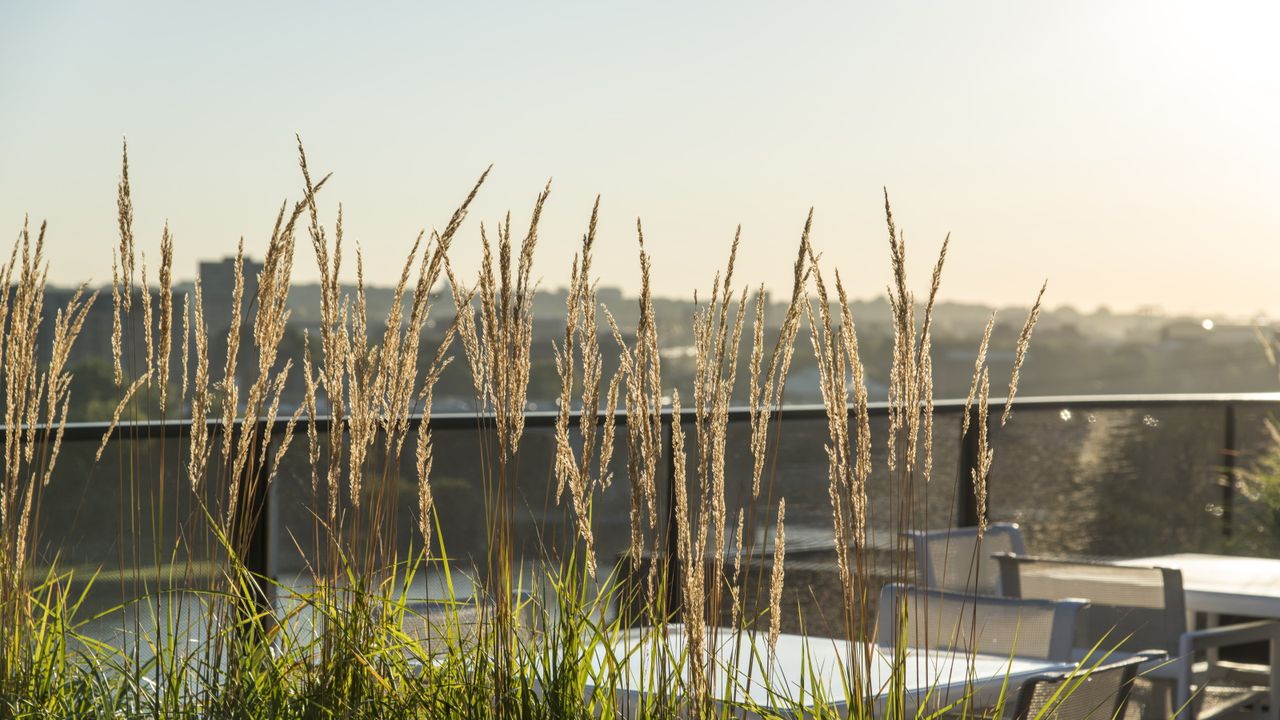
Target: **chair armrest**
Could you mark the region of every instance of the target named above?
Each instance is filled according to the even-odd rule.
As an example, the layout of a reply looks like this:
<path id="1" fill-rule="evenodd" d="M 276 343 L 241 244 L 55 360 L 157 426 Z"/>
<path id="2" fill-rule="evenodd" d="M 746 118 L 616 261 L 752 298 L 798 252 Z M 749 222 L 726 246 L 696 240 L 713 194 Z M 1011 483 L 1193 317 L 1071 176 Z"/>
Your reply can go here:
<path id="1" fill-rule="evenodd" d="M 1179 655 L 1182 660 L 1175 699 L 1175 708 L 1185 707 L 1189 703 L 1192 680 L 1192 665 L 1193 653 L 1198 650 L 1264 640 L 1268 641 L 1271 664 L 1270 692 L 1273 704 L 1280 695 L 1280 622 L 1272 620 L 1262 620 L 1187 632 L 1181 636 L 1179 644 Z"/>
<path id="2" fill-rule="evenodd" d="M 1280 622 L 1273 620 L 1261 620 L 1186 632 L 1180 638 L 1180 655 L 1187 655 L 1193 652 L 1210 648 L 1227 646 L 1251 642 L 1268 640 L 1274 642 L 1280 639 Z"/>

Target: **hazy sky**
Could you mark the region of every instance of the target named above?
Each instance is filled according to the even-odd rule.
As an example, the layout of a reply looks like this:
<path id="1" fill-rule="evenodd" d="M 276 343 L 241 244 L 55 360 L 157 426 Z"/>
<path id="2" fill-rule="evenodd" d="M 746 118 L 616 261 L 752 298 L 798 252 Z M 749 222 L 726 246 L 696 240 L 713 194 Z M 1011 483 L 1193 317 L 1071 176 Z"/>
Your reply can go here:
<path id="1" fill-rule="evenodd" d="M 1048 276 L 1050 304 L 1129 309 L 1152 304 L 1178 311 L 1280 316 L 1280 8 L 1275 2 L 1077 2 L 707 3 L 170 3 L 6 2 L 0 5 L 0 220 L 15 234 L 25 213 L 50 220 L 54 281 L 109 280 L 120 138 L 129 138 L 138 235 L 153 250 L 166 217 L 178 240 L 177 275 L 190 278 L 198 258 L 229 253 L 240 235 L 257 255 L 281 201 L 300 196 L 292 134 L 303 135 L 314 168 L 336 173 L 322 200 L 329 219 L 342 201 L 350 238 L 361 243 L 372 280 L 390 283 L 418 228 L 440 225 L 486 165 L 496 167 L 456 248 L 460 265 L 476 266 L 479 221 L 493 222 L 509 207 L 520 225 L 545 180 L 555 178 L 536 271 L 548 286 L 563 285 L 596 193 L 603 194 L 598 266 L 603 284 L 636 285 L 634 218 L 642 216 L 655 259 L 657 292 L 685 296 L 708 284 L 739 222 L 743 224 L 742 279 L 784 285 L 806 211 L 816 206 L 815 243 L 860 298 L 881 293 L 888 277 L 880 188 L 887 185 L 922 283 L 926 264 L 948 230 L 954 234 L 945 299 L 1025 304 Z M 315 278 L 310 255 L 299 252 L 299 279 Z"/>

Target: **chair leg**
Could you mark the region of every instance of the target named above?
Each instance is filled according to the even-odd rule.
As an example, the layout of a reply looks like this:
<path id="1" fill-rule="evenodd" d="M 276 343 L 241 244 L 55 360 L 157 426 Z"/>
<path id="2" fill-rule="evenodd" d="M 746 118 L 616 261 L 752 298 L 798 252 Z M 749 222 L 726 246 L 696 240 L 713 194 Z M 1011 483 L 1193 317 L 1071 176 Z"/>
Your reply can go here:
<path id="1" fill-rule="evenodd" d="M 1174 717 L 1184 720 L 1194 720 L 1195 712 L 1191 702 L 1191 691 L 1194 669 L 1194 654 L 1192 650 L 1190 639 L 1184 636 L 1180 642 L 1179 653 L 1179 658 L 1175 661 L 1178 665 L 1177 679 L 1174 691 L 1174 702 L 1171 712 L 1176 713 Z"/>
<path id="2" fill-rule="evenodd" d="M 1205 656 L 1210 668 L 1216 665 L 1219 660 L 1219 648 L 1215 646 L 1205 649 Z M 1221 624 L 1219 613 L 1207 612 L 1205 615 L 1207 628 L 1212 628 L 1217 627 Z"/>

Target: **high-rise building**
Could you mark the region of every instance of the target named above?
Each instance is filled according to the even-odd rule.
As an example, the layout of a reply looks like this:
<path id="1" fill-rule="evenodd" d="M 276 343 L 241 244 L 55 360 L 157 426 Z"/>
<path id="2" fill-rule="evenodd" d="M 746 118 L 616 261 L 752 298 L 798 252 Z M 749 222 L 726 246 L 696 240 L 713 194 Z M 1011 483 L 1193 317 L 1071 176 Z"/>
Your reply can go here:
<path id="1" fill-rule="evenodd" d="M 211 335 L 223 335 L 230 328 L 232 316 L 236 258 L 227 257 L 221 260 L 200 262 L 199 274 L 202 287 L 203 305 L 206 327 Z M 258 292 L 258 280 L 263 264 L 246 257 L 243 262 L 244 266 L 244 292 L 241 306 L 242 320 L 247 324 L 249 319 L 247 314 Z"/>

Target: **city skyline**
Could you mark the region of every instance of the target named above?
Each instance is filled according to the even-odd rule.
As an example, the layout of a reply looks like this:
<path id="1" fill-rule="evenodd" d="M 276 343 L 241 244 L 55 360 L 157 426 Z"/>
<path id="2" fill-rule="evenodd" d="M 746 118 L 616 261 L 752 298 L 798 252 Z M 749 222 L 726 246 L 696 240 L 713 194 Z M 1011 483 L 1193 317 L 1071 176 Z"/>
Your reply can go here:
<path id="1" fill-rule="evenodd" d="M 1261 314 L 1235 315 L 1228 313 L 1180 312 L 1149 304 L 1133 308 L 1113 308 L 1105 304 L 1083 308 L 1069 302 L 1055 303 L 1045 301 L 1042 312 L 1049 316 L 1061 313 L 1086 317 L 1144 317 L 1174 321 L 1193 319 L 1207 330 L 1228 325 L 1273 325 L 1280 322 L 1280 318 Z M 236 255 L 196 259 L 195 272 L 184 272 L 182 268 L 174 268 L 173 292 L 180 295 L 191 291 L 197 276 L 203 279 L 206 313 L 226 314 L 230 312 L 229 299 Z M 599 303 L 618 313 L 617 302 L 626 303 L 627 312 L 638 298 L 639 288 L 603 282 L 597 286 Z M 1025 312 L 1032 303 L 1015 301 L 1005 304 L 940 297 L 936 305 L 942 308 L 980 309 L 1004 312 Z M 389 283 L 369 282 L 364 286 L 370 295 L 371 321 L 380 320 L 382 311 L 379 301 L 389 302 L 396 286 Z M 262 258 L 245 252 L 246 297 L 252 297 Z M 439 296 L 432 304 L 432 314 L 452 314 L 452 301 L 448 298 L 447 280 L 442 280 L 432 291 Z M 694 288 L 685 296 L 654 294 L 654 299 L 664 302 L 693 304 L 704 299 L 707 288 Z M 888 295 L 883 291 L 864 294 L 850 293 L 849 300 L 854 307 L 862 305 L 887 305 Z M 774 309 L 786 306 L 788 298 L 783 288 L 766 287 L 769 306 Z M 540 282 L 535 293 L 563 299 L 568 290 L 567 286 Z M 315 291 L 319 286 L 319 280 L 306 279 L 291 283 L 294 288 Z M 224 286 L 211 292 L 211 283 L 205 272 L 211 269 L 225 281 Z M 89 288 L 110 292 L 111 284 L 108 277 L 104 282 L 89 282 Z M 77 287 L 69 284 L 50 283 L 50 290 L 70 292 Z M 353 292 L 357 289 L 355 277 L 343 279 L 343 289 Z M 161 289 L 155 277 L 149 277 L 148 287 L 157 293 Z M 553 314 L 554 319 L 563 320 L 558 305 Z M 757 288 L 751 286 L 749 292 L 753 303 Z M 876 316 L 872 322 L 883 322 L 887 318 Z M 921 298 L 916 301 L 922 310 L 925 299 Z M 810 289 L 810 302 L 817 298 Z M 1011 317 L 1002 317 L 1002 321 L 1013 321 Z M 135 292 L 141 291 L 135 283 Z"/>

